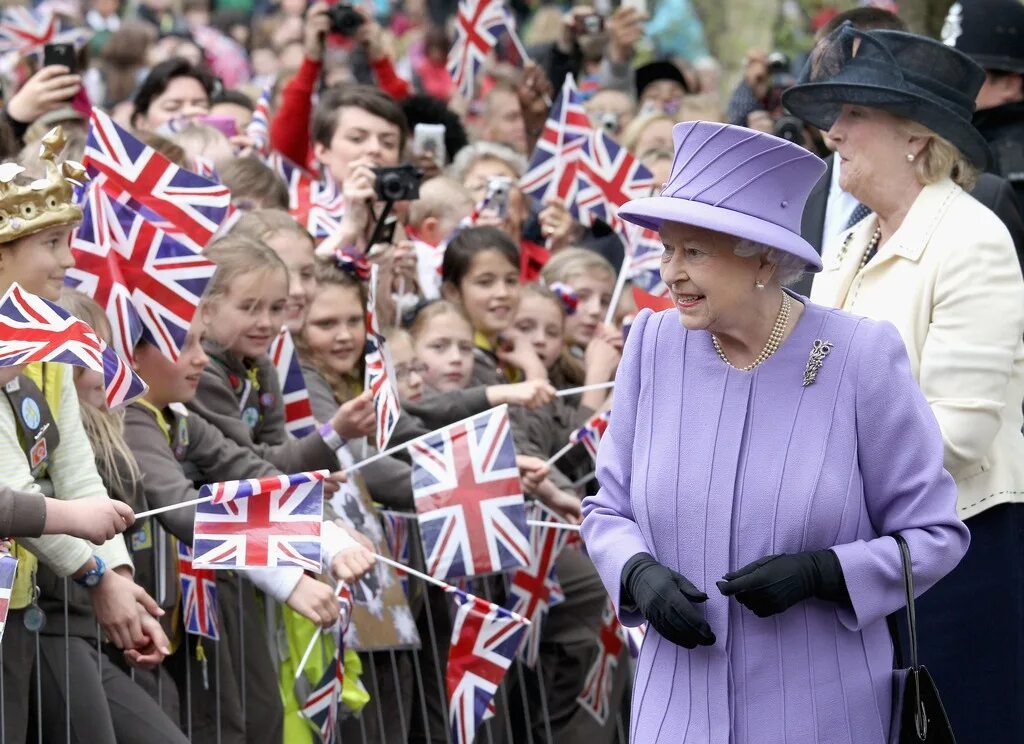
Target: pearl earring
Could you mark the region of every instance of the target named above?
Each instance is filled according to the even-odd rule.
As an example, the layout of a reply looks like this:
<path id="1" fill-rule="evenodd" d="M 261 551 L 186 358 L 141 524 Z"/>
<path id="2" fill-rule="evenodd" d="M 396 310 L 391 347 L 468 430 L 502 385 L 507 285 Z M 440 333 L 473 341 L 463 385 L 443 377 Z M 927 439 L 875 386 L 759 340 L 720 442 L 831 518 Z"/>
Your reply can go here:
<path id="1" fill-rule="evenodd" d="M 907 161 L 912 163 L 915 159 L 915 155 L 912 153 L 907 153 L 906 157 Z"/>
<path id="2" fill-rule="evenodd" d="M 755 287 L 762 290 L 766 287 L 764 282 L 760 280 L 756 280 L 755 283 Z"/>

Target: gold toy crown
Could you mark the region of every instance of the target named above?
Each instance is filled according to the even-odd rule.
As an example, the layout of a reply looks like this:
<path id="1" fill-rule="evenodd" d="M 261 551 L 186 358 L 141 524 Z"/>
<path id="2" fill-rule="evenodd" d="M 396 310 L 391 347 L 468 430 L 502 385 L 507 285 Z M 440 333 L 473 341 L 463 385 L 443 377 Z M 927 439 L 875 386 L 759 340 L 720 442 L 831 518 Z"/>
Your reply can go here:
<path id="1" fill-rule="evenodd" d="M 62 128 L 57 125 L 41 140 L 40 157 L 46 169 L 46 177 L 35 180 L 27 185 L 18 185 L 15 180 L 26 169 L 15 163 L 11 162 L 0 165 L 0 244 L 7 243 L 51 227 L 77 224 L 82 218 L 82 208 L 74 203 L 74 186 L 81 186 L 88 180 L 84 166 L 72 160 L 57 162 L 57 156 L 64 148 L 66 140 Z"/>

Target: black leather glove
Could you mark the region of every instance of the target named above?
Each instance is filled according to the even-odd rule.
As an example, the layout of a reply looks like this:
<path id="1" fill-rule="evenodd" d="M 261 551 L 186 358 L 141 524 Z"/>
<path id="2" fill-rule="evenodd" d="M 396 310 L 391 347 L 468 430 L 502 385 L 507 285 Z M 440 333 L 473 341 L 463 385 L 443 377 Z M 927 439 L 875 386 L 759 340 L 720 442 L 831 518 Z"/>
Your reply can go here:
<path id="1" fill-rule="evenodd" d="M 638 553 L 627 562 L 622 571 L 621 581 L 624 592 L 620 602 L 624 605 L 635 605 L 640 613 L 660 635 L 679 646 L 690 649 L 700 645 L 709 646 L 715 644 L 715 636 L 705 619 L 703 612 L 694 604 L 706 602 L 707 596 L 682 575 L 662 565 L 647 553 Z"/>
<path id="2" fill-rule="evenodd" d="M 768 556 L 737 570 L 726 574 L 717 584 L 722 594 L 728 597 L 735 596 L 737 600 L 760 617 L 768 617 L 782 612 L 797 603 L 813 597 L 849 606 L 850 599 L 839 559 L 833 551 L 827 550 Z"/>

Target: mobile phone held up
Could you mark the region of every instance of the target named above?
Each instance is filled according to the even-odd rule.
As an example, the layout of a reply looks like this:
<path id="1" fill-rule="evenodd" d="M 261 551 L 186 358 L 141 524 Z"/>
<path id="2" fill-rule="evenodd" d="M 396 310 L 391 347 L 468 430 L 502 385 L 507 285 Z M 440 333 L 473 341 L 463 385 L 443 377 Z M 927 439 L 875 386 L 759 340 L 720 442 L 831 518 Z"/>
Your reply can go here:
<path id="1" fill-rule="evenodd" d="M 43 66 L 61 65 L 67 67 L 72 75 L 78 72 L 77 52 L 73 43 L 49 43 L 44 45 Z"/>
<path id="2" fill-rule="evenodd" d="M 413 144 L 414 152 L 418 155 L 428 154 L 440 167 L 444 167 L 447 157 L 445 141 L 446 128 L 444 124 L 418 123 L 414 129 L 414 140 Z"/>

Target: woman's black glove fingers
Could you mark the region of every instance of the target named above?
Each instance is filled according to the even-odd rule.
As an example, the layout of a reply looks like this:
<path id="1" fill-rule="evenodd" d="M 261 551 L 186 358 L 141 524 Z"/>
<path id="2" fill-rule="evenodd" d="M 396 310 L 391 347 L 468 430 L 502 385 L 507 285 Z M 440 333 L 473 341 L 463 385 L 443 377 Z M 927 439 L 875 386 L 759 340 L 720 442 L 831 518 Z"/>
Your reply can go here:
<path id="1" fill-rule="evenodd" d="M 627 595 L 635 604 L 638 610 L 658 633 L 673 643 L 691 649 L 699 645 L 713 645 L 715 637 L 704 618 L 702 610 L 695 605 L 707 600 L 707 595 L 696 587 L 682 575 L 662 565 L 647 554 L 639 554 L 626 563 L 623 572 L 623 585 Z"/>
<path id="2" fill-rule="evenodd" d="M 782 612 L 800 602 L 812 597 L 816 597 L 844 604 L 850 602 L 838 559 L 831 550 L 823 550 L 795 554 L 768 556 L 726 575 L 717 585 L 724 596 L 735 596 L 738 601 L 760 617 L 768 617 Z"/>

